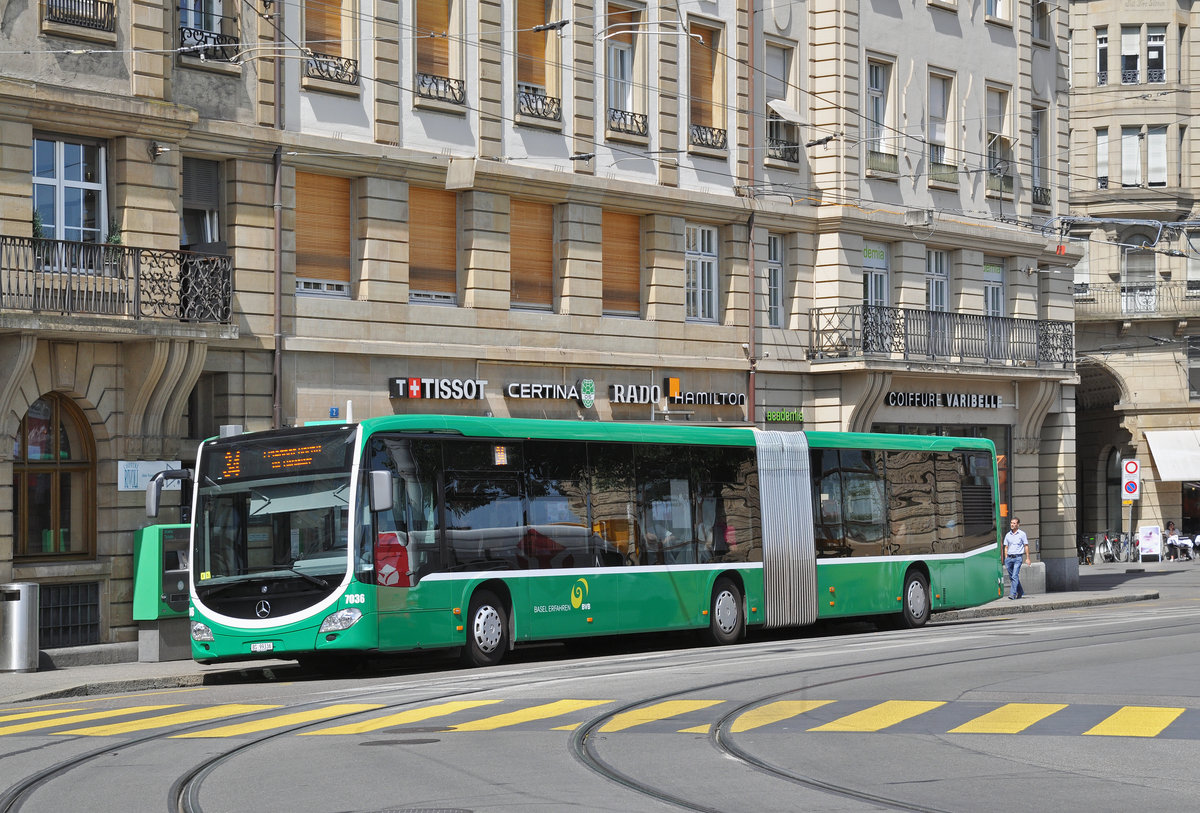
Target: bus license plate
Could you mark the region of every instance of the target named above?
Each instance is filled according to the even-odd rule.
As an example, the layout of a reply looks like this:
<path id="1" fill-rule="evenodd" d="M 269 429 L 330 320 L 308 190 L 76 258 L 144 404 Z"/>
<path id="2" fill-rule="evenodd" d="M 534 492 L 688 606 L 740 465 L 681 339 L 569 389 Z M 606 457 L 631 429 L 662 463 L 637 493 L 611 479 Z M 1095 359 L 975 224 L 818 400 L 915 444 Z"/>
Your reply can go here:
<path id="1" fill-rule="evenodd" d="M 250 645 L 251 652 L 255 652 L 255 653 L 272 651 L 274 646 L 273 642 L 255 642 Z"/>

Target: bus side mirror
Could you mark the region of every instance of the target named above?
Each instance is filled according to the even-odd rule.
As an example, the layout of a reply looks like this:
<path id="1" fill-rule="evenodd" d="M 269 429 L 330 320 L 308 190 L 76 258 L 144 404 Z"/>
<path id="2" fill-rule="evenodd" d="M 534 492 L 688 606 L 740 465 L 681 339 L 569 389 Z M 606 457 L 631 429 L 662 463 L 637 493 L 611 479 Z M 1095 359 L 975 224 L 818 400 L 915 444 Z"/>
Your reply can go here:
<path id="1" fill-rule="evenodd" d="M 383 470 L 371 470 L 369 474 L 369 494 L 370 510 L 375 513 L 386 512 L 392 510 L 393 504 L 392 478 L 390 472 Z"/>
<path id="2" fill-rule="evenodd" d="M 146 490 L 146 513 L 148 517 L 153 518 L 158 517 L 162 491 L 164 482 L 168 480 L 192 480 L 192 474 L 190 470 L 171 470 L 167 469 L 159 472 L 152 476 Z"/>

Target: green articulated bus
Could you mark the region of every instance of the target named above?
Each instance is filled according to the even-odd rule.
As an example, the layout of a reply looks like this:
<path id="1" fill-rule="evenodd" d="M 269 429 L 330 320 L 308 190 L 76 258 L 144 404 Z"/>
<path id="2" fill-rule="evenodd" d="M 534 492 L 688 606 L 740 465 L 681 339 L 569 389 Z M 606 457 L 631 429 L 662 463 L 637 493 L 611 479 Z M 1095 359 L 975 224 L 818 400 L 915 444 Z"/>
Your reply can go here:
<path id="1" fill-rule="evenodd" d="M 933 611 L 981 604 L 999 596 L 1000 572 L 996 449 L 985 439 L 823 432 L 781 432 L 732 427 L 400 415 L 347 424 L 326 424 L 207 440 L 200 449 L 196 467 L 189 576 L 192 653 L 202 663 L 259 658 L 324 658 L 341 655 L 459 647 L 467 664 L 494 665 L 516 644 L 597 635 L 695 629 L 719 645 L 742 639 L 748 627 L 798 627 L 825 618 L 878 616 L 899 626 L 920 627 Z"/>

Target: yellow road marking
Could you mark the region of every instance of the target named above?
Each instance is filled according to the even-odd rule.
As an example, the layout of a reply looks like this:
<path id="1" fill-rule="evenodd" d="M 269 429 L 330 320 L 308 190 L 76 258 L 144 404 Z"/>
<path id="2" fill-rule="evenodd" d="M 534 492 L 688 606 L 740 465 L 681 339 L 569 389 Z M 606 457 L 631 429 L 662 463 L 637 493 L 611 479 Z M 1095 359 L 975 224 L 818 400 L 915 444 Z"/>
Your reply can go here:
<path id="1" fill-rule="evenodd" d="M 869 732 L 878 731 L 917 716 L 944 705 L 945 701 L 887 701 L 870 708 L 851 714 L 818 727 L 809 729 L 809 731 L 842 732 Z"/>
<path id="2" fill-rule="evenodd" d="M 1067 707 L 1066 704 L 1009 703 L 952 729 L 947 733 L 974 733 L 1015 734 Z"/>
<path id="3" fill-rule="evenodd" d="M 141 719 L 127 722 L 72 730 L 60 733 L 87 736 L 106 736 L 148 730 L 261 711 L 279 708 L 278 705 L 227 704 Z"/>
<path id="4" fill-rule="evenodd" d="M 171 738 L 204 738 L 227 737 L 257 732 L 325 719 L 346 714 L 353 714 L 383 708 L 382 704 L 336 704 L 327 707 L 266 718 L 239 724 L 235 724 L 172 736 Z"/>
<path id="5" fill-rule="evenodd" d="M 0 727 L 0 735 L 57 727 L 99 719 L 103 719 L 148 711 L 154 711 L 176 707 L 180 704 L 136 706 L 119 709 L 79 714 L 57 719 L 37 721 Z"/>
<path id="6" fill-rule="evenodd" d="M 503 702 L 499 700 L 477 700 L 449 702 L 387 715 L 360 722 L 347 724 L 311 731 L 301 732 L 299 736 L 352 734 L 367 733 L 395 726 L 406 725 L 450 714 L 458 711 Z"/>
<path id="7" fill-rule="evenodd" d="M 6 714 L 0 717 L 0 721 L 6 721 L 39 717 L 43 717 L 71 712 L 77 712 L 82 710 L 75 708 L 68 708 L 64 709 L 56 709 L 36 711 L 29 711 L 21 713 L 11 714 Z"/>
<path id="8" fill-rule="evenodd" d="M 685 733 L 708 734 L 712 728 L 711 724 L 708 724 L 679 730 L 679 733 Z"/>
<path id="9" fill-rule="evenodd" d="M 1155 737 L 1184 712 L 1184 708 L 1125 706 L 1083 734 L 1088 735 L 1144 737 Z"/>
<path id="10" fill-rule="evenodd" d="M 677 716 L 681 714 L 714 706 L 725 701 L 717 700 L 676 700 L 663 702 L 627 711 L 616 715 L 599 729 L 600 732 L 612 732 L 625 730 L 640 725 Z"/>
<path id="11" fill-rule="evenodd" d="M 562 700 L 550 703 L 449 727 L 455 731 L 475 731 L 492 730 L 511 725 L 554 717 L 564 714 L 612 702 L 608 700 Z"/>
<path id="12" fill-rule="evenodd" d="M 757 708 L 740 715 L 731 727 L 731 733 L 738 733 L 791 718 L 798 715 L 834 702 L 829 700 L 803 700 L 801 701 L 777 701 Z"/>

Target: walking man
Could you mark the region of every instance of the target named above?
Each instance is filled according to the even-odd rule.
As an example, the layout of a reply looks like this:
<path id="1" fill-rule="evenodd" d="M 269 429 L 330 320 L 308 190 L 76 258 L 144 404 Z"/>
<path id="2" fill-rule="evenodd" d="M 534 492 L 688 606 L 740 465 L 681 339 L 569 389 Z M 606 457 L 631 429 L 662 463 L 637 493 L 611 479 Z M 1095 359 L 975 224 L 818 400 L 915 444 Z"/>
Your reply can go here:
<path id="1" fill-rule="evenodd" d="M 1003 542 L 1005 553 L 1004 565 L 1011 584 L 1010 600 L 1015 600 L 1023 597 L 1024 592 L 1019 579 L 1019 574 L 1022 564 L 1030 564 L 1028 538 L 1024 531 L 1020 529 L 1020 520 L 1014 516 L 1010 523 L 1010 530 L 1006 535 Z"/>

